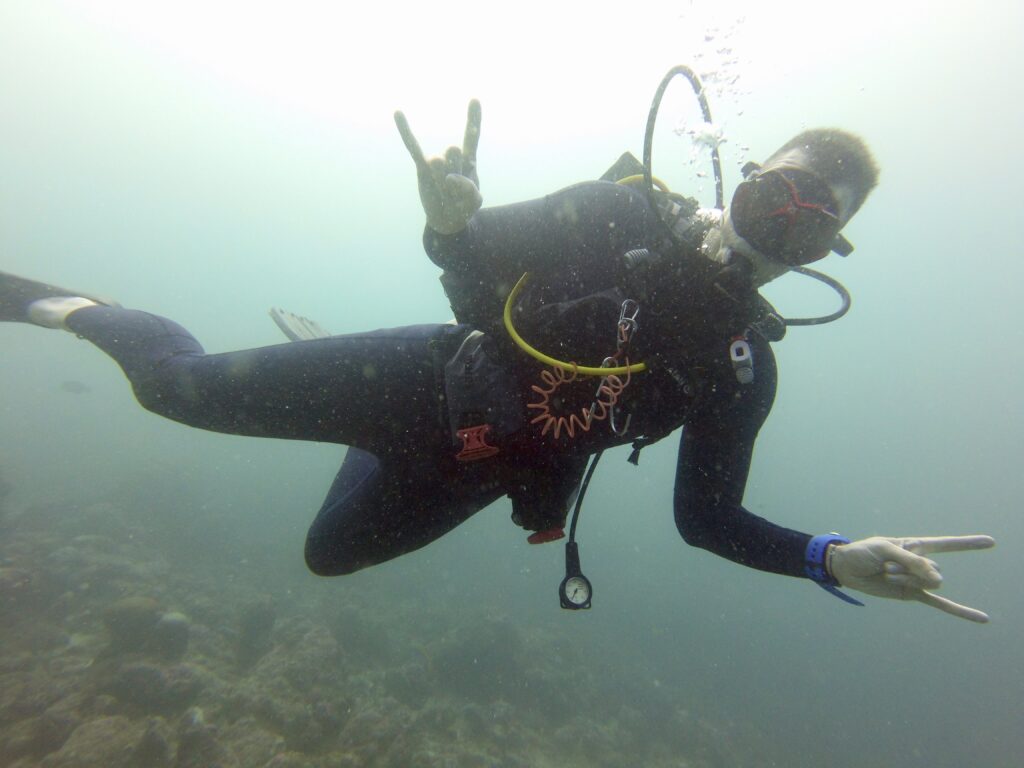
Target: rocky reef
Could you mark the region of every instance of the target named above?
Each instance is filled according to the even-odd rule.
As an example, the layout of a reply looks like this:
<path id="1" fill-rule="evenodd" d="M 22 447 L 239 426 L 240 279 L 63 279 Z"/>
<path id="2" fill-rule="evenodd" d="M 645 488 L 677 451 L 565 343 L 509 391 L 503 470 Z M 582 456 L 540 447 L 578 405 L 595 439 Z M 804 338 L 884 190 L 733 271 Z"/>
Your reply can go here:
<path id="1" fill-rule="evenodd" d="M 464 619 L 457 606 L 424 608 L 411 601 L 373 602 L 343 580 L 311 590 L 315 578 L 296 571 L 268 575 L 268 567 L 217 556 L 184 561 L 188 548 L 175 542 L 160 519 L 116 502 L 93 502 L 80 508 L 42 504 L 15 511 L 0 500 L 0 586 L 0 766 L 7 768 L 366 768 L 385 766 L 455 768 L 642 765 L 658 767 L 758 765 L 752 756 L 735 754 L 726 724 L 708 722 L 681 705 L 685 695 L 632 681 L 628 673 L 612 676 L 599 665 L 575 662 L 564 637 L 499 616 Z"/>

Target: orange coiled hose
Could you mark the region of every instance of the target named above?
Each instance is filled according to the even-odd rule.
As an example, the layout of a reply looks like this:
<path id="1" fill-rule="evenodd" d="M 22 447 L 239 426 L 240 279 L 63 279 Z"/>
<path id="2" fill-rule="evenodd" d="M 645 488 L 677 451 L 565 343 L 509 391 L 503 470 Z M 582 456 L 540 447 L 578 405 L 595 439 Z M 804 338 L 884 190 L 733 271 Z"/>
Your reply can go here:
<path id="1" fill-rule="evenodd" d="M 616 404 L 621 393 L 629 383 L 631 375 L 628 371 L 624 382 L 618 375 L 608 375 L 601 379 L 595 398 L 590 408 L 582 408 L 579 414 L 557 415 L 551 412 L 550 397 L 563 385 L 575 381 L 577 377 L 575 365 L 570 375 L 567 369 L 554 365 L 551 371 L 545 370 L 541 372 L 541 379 L 548 386 L 532 385 L 531 389 L 540 396 L 539 401 L 528 403 L 526 407 L 540 412 L 531 420 L 531 424 L 543 422 L 542 436 L 553 430 L 553 439 L 558 439 L 564 429 L 570 439 L 575 438 L 578 429 L 583 432 L 589 431 L 593 423 L 607 418 Z"/>

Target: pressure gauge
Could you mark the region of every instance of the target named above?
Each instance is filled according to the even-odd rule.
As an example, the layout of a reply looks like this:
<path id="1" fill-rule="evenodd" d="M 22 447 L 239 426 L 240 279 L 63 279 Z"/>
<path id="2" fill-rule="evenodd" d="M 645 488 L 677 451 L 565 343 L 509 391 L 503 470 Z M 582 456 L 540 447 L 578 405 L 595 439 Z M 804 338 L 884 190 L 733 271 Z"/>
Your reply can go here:
<path id="1" fill-rule="evenodd" d="M 566 543 L 566 575 L 559 587 L 559 596 L 561 607 L 569 610 L 587 609 L 591 607 L 592 588 L 590 582 L 581 572 L 577 545 L 574 540 Z"/>
<path id="2" fill-rule="evenodd" d="M 592 588 L 588 579 L 581 574 L 566 576 L 561 583 L 559 589 L 560 602 L 562 607 L 568 609 L 589 609 L 591 605 Z"/>

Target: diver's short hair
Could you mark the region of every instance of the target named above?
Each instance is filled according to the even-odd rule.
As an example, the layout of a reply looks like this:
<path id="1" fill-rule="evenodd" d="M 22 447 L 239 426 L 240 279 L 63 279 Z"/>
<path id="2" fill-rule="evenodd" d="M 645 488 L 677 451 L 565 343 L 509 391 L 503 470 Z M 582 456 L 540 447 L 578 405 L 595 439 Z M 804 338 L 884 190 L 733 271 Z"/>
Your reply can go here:
<path id="1" fill-rule="evenodd" d="M 777 150 L 764 164 L 769 165 L 773 159 L 793 149 L 799 149 L 806 153 L 810 162 L 811 169 L 831 185 L 840 185 L 850 188 L 854 194 L 850 217 L 859 209 L 871 191 L 878 184 L 879 168 L 865 142 L 854 134 L 836 128 L 820 128 L 807 130 L 797 135 Z"/>

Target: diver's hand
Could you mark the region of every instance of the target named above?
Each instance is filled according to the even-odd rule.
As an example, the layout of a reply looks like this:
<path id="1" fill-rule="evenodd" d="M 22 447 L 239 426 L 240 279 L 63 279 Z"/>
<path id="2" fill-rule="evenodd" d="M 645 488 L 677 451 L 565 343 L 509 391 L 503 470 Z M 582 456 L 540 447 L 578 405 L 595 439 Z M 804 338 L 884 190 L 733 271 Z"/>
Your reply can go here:
<path id="1" fill-rule="evenodd" d="M 916 600 L 958 617 L 981 623 L 987 622 L 990 618 L 984 612 L 956 603 L 926 591 L 938 588 L 943 580 L 937 564 L 923 555 L 927 554 L 991 548 L 995 543 L 993 538 L 983 535 L 907 538 L 872 537 L 842 545 L 834 545 L 830 553 L 828 568 L 832 576 L 843 586 L 879 597 L 907 600 Z"/>
<path id="2" fill-rule="evenodd" d="M 454 234 L 464 229 L 469 220 L 482 204 L 476 167 L 476 153 L 480 135 L 481 109 L 480 102 L 474 99 L 469 104 L 467 122 L 462 150 L 452 145 L 442 157 L 425 157 L 402 111 L 395 111 L 394 119 L 405 145 L 416 164 L 420 196 L 429 227 L 441 234 Z"/>

